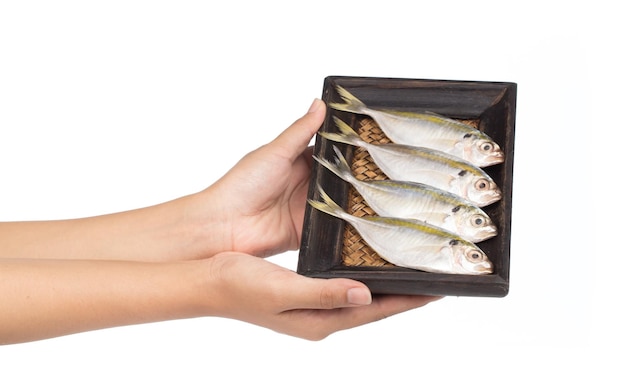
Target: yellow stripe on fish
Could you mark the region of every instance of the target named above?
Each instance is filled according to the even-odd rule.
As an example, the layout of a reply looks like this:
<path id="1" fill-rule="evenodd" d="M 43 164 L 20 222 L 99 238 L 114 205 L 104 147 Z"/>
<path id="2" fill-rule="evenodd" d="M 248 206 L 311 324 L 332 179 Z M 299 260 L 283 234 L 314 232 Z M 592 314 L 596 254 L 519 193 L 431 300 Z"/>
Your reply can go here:
<path id="1" fill-rule="evenodd" d="M 430 112 L 417 112 L 370 108 L 343 87 L 336 85 L 336 90 L 345 103 L 328 103 L 333 109 L 371 116 L 389 139 L 395 143 L 432 148 L 455 156 L 465 160 L 479 167 L 483 167 L 504 162 L 504 153 L 497 143 L 485 133 L 471 126 L 456 120 Z"/>
<path id="2" fill-rule="evenodd" d="M 335 163 L 313 156 L 316 161 L 343 180 L 351 184 L 377 214 L 384 217 L 391 217 L 417 219 L 453 232 L 473 242 L 480 242 L 497 235 L 497 229 L 494 223 L 484 211 L 477 206 L 455 194 L 421 183 L 390 180 L 361 180 L 355 177 L 347 161 L 337 147 L 333 146 L 336 157 Z"/>
<path id="3" fill-rule="evenodd" d="M 472 243 L 461 237 L 457 234 L 421 221 L 407 219 L 375 216 L 368 216 L 366 220 L 392 226 L 403 227 L 410 228 L 424 233 L 441 237 L 447 237 L 457 242 L 467 245 L 473 245 Z"/>
<path id="4" fill-rule="evenodd" d="M 372 216 L 368 217 L 357 217 L 349 214 L 333 201 L 323 189 L 318 184 L 318 192 L 323 201 L 308 200 L 309 204 L 316 209 L 346 221 L 361 235 L 362 239 L 384 259 L 398 266 L 421 270 L 436 273 L 481 275 L 493 273 L 493 265 L 484 252 L 474 244 L 455 234 L 420 221 Z"/>
<path id="5" fill-rule="evenodd" d="M 338 118 L 333 117 L 340 133 L 320 132 L 319 135 L 327 139 L 352 145 L 362 147 L 367 150 L 377 165 L 390 179 L 414 182 L 427 184 L 460 196 L 481 207 L 488 205 L 497 201 L 501 198 L 501 192 L 499 188 L 489 175 L 480 168 L 454 156 L 432 149 L 391 143 L 383 144 L 375 144 L 369 143 L 360 138 L 352 128 Z"/>

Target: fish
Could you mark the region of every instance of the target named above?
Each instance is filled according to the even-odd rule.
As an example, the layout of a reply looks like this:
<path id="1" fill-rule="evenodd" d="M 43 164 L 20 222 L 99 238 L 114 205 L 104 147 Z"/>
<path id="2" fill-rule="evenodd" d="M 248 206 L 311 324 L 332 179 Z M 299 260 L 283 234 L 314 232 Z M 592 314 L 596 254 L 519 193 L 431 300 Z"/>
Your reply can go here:
<path id="1" fill-rule="evenodd" d="M 467 124 L 432 112 L 419 112 L 397 111 L 370 108 L 343 87 L 336 86 L 337 91 L 345 103 L 329 103 L 330 107 L 338 110 L 371 116 L 377 124 L 389 139 L 394 143 L 431 148 L 451 154 L 481 167 L 490 166 L 504 162 L 504 152 L 494 140 L 483 132 Z"/>
<path id="2" fill-rule="evenodd" d="M 455 194 L 421 183 L 408 182 L 391 180 L 360 180 L 354 176 L 347 161 L 337 147 L 333 146 L 337 159 L 334 163 L 314 155 L 316 161 L 345 181 L 351 184 L 378 216 L 417 219 L 455 233 L 472 242 L 481 242 L 497 235 L 497 228 L 489 216 L 479 207 Z"/>
<path id="3" fill-rule="evenodd" d="M 309 199 L 308 203 L 315 209 L 346 221 L 357 231 L 362 238 L 380 257 L 397 266 L 419 270 L 432 273 L 479 275 L 492 274 L 494 266 L 485 253 L 478 246 L 456 234 L 418 220 L 373 216 L 357 217 L 349 214 L 333 201 L 329 195 L 319 185 L 317 186 L 321 201 Z"/>
<path id="4" fill-rule="evenodd" d="M 393 180 L 423 183 L 457 195 L 480 207 L 484 207 L 500 200 L 502 196 L 502 192 L 499 187 L 489 175 L 482 169 L 466 161 L 446 153 L 428 148 L 403 145 L 393 143 L 377 144 L 369 143 L 364 140 L 348 125 L 338 118 L 333 118 L 340 132 L 335 133 L 320 131 L 319 135 L 326 139 L 361 147 L 368 151 L 373 160 L 386 176 Z"/>

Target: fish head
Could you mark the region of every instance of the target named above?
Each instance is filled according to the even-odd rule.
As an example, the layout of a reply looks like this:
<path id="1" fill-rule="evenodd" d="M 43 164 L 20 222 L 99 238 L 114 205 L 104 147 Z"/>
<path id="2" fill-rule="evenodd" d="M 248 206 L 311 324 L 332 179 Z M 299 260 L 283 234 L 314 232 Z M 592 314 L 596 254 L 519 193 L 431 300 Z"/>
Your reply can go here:
<path id="1" fill-rule="evenodd" d="M 469 161 L 482 167 L 498 164 L 504 162 L 504 154 L 500 146 L 491 139 L 473 136 L 466 144 L 464 154 L 464 158 Z"/>
<path id="2" fill-rule="evenodd" d="M 476 203 L 479 207 L 483 207 L 498 201 L 502 198 L 502 192 L 495 182 L 489 178 L 484 176 L 477 176 L 467 187 L 467 198 L 472 202 Z"/>
<path id="3" fill-rule="evenodd" d="M 490 223 L 473 229 L 471 236 L 466 237 L 470 240 L 474 242 L 480 242 L 494 237 L 498 234 L 498 230 L 496 226 L 492 223 Z"/>
<path id="4" fill-rule="evenodd" d="M 472 242 L 479 242 L 493 237 L 497 235 L 497 228 L 489 216 L 482 210 L 472 205 L 460 205 L 452 208 L 452 215 L 454 219 L 455 232 Z"/>
<path id="5" fill-rule="evenodd" d="M 453 268 L 458 274 L 481 275 L 489 274 L 493 273 L 493 265 L 485 253 L 476 246 L 468 242 L 463 242 L 456 240 L 451 240 L 450 245 L 454 250 L 454 264 Z"/>

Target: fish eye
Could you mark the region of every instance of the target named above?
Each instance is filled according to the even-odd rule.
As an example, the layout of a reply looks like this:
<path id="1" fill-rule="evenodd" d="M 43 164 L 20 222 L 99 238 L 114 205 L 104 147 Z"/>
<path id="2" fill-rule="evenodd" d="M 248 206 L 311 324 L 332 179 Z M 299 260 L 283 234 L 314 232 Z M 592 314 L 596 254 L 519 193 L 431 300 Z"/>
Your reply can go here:
<path id="1" fill-rule="evenodd" d="M 471 223 L 476 227 L 480 227 L 485 224 L 486 221 L 485 220 L 482 215 L 474 215 L 471 219 Z"/>
<path id="2" fill-rule="evenodd" d="M 471 249 L 466 253 L 467 259 L 473 262 L 479 262 L 483 260 L 484 256 L 484 254 L 480 252 L 481 251 L 475 249 Z"/>
<path id="3" fill-rule="evenodd" d="M 483 152 L 488 152 L 492 151 L 495 147 L 492 142 L 483 142 L 485 143 L 481 144 L 481 147 L 480 147 Z"/>
<path id="4" fill-rule="evenodd" d="M 476 180 L 475 186 L 477 190 L 481 191 L 486 190 L 489 186 L 489 181 L 483 178 L 482 178 L 477 181 Z"/>

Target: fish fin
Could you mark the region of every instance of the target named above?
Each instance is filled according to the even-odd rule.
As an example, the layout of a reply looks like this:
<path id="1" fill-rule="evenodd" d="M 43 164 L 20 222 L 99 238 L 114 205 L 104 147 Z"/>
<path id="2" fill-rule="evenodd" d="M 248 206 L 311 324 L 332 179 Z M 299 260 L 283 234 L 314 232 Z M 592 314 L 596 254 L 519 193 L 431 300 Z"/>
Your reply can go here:
<path id="1" fill-rule="evenodd" d="M 424 222 L 431 224 L 432 223 L 440 223 L 444 221 L 444 220 L 448 215 L 448 214 L 441 212 L 421 212 L 423 213 L 418 213 L 412 216 L 419 218 Z"/>
<path id="2" fill-rule="evenodd" d="M 448 148 L 455 148 L 459 146 L 462 148 L 463 144 L 463 142 L 459 139 L 451 139 L 443 140 L 443 139 L 438 142 L 443 146 L 444 146 Z"/>
<path id="3" fill-rule="evenodd" d="M 318 183 L 317 188 L 319 193 L 322 201 L 307 200 L 310 205 L 315 208 L 321 211 L 336 217 L 341 218 L 346 214 L 344 210 L 330 198 L 330 196 L 324 191 L 322 187 Z"/>
<path id="4" fill-rule="evenodd" d="M 423 114 L 432 116 L 437 117 L 448 119 L 448 118 L 440 114 L 436 113 L 432 111 L 426 110 L 427 111 L 423 111 Z"/>
<path id="5" fill-rule="evenodd" d="M 338 118 L 334 117 L 335 124 L 339 129 L 340 133 L 320 132 L 319 131 L 319 135 L 327 139 L 334 141 L 348 144 L 356 146 L 361 146 L 365 143 L 353 129 L 347 124 Z"/>
<path id="6" fill-rule="evenodd" d="M 354 179 L 350 167 L 345 159 L 337 147 L 333 145 L 333 149 L 337 156 L 336 162 L 331 162 L 325 159 L 320 158 L 315 155 L 312 156 L 316 161 L 329 170 L 345 181 L 350 182 Z"/>
<path id="7" fill-rule="evenodd" d="M 359 141 L 363 141 L 362 140 L 353 128 L 352 128 L 346 123 L 340 119 L 336 117 L 333 117 L 335 123 L 338 128 L 343 135 L 353 137 L 356 139 L 358 138 Z"/>
<path id="8" fill-rule="evenodd" d="M 333 146 L 333 149 L 335 153 L 337 158 L 335 163 L 336 167 L 340 170 L 343 175 L 347 176 L 347 179 L 353 179 L 354 177 L 352 174 L 351 168 L 347 161 L 339 149 L 335 146 Z"/>
<path id="9" fill-rule="evenodd" d="M 352 141 L 350 137 L 347 137 L 341 134 L 336 133 L 322 132 L 317 133 L 322 137 L 329 140 L 337 142 L 344 143 L 351 145 L 358 145 Z"/>
<path id="10" fill-rule="evenodd" d="M 329 106 L 334 109 L 349 112 L 362 114 L 367 109 L 366 105 L 353 95 L 344 88 L 338 85 L 336 87 L 337 91 L 345 103 L 344 104 L 338 103 L 329 103 Z"/>
<path id="11" fill-rule="evenodd" d="M 340 177 L 342 177 L 342 175 L 338 173 L 336 169 L 334 164 L 323 158 L 313 155 L 313 159 L 323 166 L 327 169 L 331 171 Z"/>

